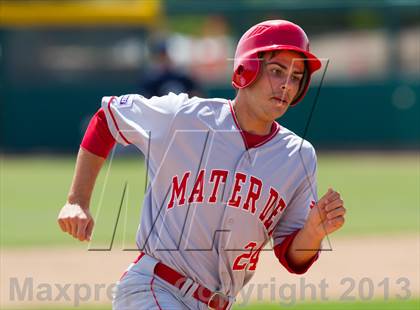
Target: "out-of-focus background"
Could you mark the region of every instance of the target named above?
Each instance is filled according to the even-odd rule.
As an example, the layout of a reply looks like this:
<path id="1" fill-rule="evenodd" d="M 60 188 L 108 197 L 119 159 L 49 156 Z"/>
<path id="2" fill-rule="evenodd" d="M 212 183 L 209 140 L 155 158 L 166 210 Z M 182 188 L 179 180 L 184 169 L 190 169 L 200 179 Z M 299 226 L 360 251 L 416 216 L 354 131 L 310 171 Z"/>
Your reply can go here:
<path id="1" fill-rule="evenodd" d="M 341 231 L 327 239 L 319 262 L 304 276 L 287 275 L 269 250 L 262 255 L 255 277 L 238 298 L 238 308 L 251 309 L 288 307 L 294 309 L 418 309 L 420 290 L 420 237 L 420 1 L 233 0 L 228 1 L 158 0 L 58 0 L 54 1 L 0 0 L 0 169 L 1 239 L 0 306 L 6 309 L 49 308 L 110 309 L 109 289 L 135 255 L 134 242 L 145 184 L 145 165 L 140 154 L 134 149 L 117 147 L 98 180 L 91 207 L 96 219 L 94 238 L 90 245 L 78 243 L 60 231 L 55 221 L 59 210 L 65 201 L 79 144 L 90 118 L 99 107 L 102 96 L 135 93 L 151 95 L 184 91 L 198 96 L 233 98 L 235 94 L 230 82 L 235 48 L 241 34 L 252 25 L 267 19 L 288 19 L 302 26 L 310 38 L 312 51 L 323 60 L 323 71 L 318 72 L 305 99 L 279 120 L 280 124 L 307 138 L 317 148 L 319 163 L 319 194 L 332 185 L 342 193 L 348 210 L 346 226 Z M 68 298 L 59 293 L 68 284 Z M 323 279 L 328 286 L 323 296 L 321 286 Z M 123 184 L 127 184 L 126 194 L 122 200 Z"/>

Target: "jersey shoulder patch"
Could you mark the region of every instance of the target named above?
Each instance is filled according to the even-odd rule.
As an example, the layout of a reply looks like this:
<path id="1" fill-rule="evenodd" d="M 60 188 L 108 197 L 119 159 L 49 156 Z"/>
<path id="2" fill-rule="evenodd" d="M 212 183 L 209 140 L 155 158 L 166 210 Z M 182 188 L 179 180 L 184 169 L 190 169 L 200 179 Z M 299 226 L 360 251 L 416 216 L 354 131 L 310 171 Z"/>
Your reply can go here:
<path id="1" fill-rule="evenodd" d="M 124 95 L 118 98 L 118 106 L 121 107 L 128 108 L 132 106 L 133 105 L 133 101 L 135 96 L 139 96 L 140 95 L 130 94 L 126 94 L 128 95 Z"/>

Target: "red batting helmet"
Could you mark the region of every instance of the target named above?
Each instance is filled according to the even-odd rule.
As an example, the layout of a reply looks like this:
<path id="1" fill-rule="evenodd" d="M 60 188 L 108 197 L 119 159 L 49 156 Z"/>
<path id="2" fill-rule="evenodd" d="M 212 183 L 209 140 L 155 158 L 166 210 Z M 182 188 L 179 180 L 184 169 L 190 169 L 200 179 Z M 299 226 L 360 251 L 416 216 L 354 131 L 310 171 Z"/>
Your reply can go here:
<path id="1" fill-rule="evenodd" d="M 309 85 L 311 74 L 321 67 L 321 63 L 317 57 L 309 52 L 309 40 L 302 28 L 291 22 L 284 20 L 268 20 L 260 23 L 250 28 L 241 38 L 237 46 L 234 62 L 234 72 L 232 78 L 232 84 L 236 89 L 244 88 L 250 85 L 254 82 L 259 72 L 261 65 L 261 59 L 259 59 L 258 53 L 263 52 L 279 50 L 288 50 L 300 53 L 306 59 L 305 64 L 305 73 L 298 93 L 291 105 L 297 104 L 304 96 Z"/>

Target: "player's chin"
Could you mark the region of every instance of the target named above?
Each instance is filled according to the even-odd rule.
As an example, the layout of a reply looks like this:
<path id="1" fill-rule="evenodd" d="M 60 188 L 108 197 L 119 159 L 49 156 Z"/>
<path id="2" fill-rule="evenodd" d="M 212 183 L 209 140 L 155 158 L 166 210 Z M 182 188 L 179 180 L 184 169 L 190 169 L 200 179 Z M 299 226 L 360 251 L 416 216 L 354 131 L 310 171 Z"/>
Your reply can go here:
<path id="1" fill-rule="evenodd" d="M 275 118 L 278 118 L 285 114 L 289 106 L 289 103 L 285 101 L 281 101 L 274 99 L 275 100 L 270 100 L 272 110 L 275 115 Z"/>

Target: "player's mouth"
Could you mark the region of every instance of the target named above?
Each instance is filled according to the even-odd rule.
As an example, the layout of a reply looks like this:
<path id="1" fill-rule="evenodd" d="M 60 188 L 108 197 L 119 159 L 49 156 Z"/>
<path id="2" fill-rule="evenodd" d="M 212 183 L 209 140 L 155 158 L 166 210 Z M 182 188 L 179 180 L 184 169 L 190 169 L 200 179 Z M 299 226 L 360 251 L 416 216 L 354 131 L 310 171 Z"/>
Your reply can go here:
<path id="1" fill-rule="evenodd" d="M 274 96 L 270 98 L 272 99 L 271 100 L 275 101 L 275 103 L 286 104 L 288 104 L 288 101 L 285 99 L 280 97 Z"/>

